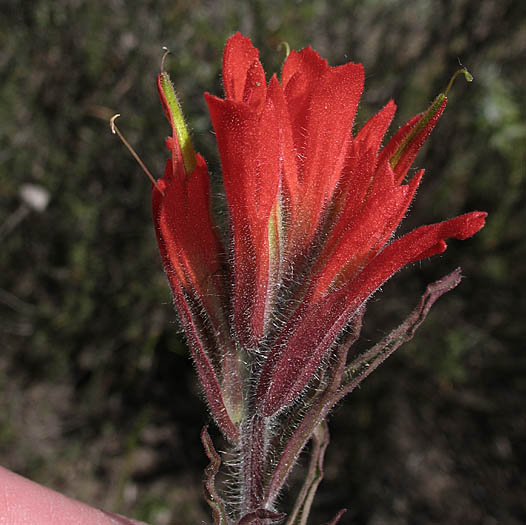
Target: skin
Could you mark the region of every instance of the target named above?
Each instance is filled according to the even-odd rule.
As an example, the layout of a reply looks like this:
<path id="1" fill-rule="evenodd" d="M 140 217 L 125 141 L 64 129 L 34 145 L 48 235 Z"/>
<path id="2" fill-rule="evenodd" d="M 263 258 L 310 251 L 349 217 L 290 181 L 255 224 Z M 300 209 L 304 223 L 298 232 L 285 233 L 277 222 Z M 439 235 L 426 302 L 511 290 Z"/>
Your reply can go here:
<path id="1" fill-rule="evenodd" d="M 133 520 L 102 510 L 94 508 L 29 480 L 0 466 L 0 525 L 7 525 L 142 525 L 146 524 Z"/>

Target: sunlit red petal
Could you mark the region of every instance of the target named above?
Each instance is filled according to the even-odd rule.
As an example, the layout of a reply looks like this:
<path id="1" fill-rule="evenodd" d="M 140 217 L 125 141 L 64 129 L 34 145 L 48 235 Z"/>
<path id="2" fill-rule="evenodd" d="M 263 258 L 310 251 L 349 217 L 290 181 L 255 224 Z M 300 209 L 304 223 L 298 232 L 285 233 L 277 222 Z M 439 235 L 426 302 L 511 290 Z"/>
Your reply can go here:
<path id="1" fill-rule="evenodd" d="M 282 85 L 288 89 L 288 85 L 292 78 L 299 74 L 305 81 L 305 85 L 312 87 L 329 68 L 327 61 L 321 57 L 318 53 L 309 46 L 299 51 L 292 50 L 288 56 L 283 66 L 282 73 Z M 294 93 L 287 93 L 293 97 Z"/>
<path id="2" fill-rule="evenodd" d="M 266 84 L 265 73 L 259 59 L 252 64 L 247 73 L 246 82 L 243 97 L 243 102 L 247 103 L 253 110 L 257 112 L 261 111 L 266 99 Z"/>
<path id="3" fill-rule="evenodd" d="M 310 242 L 324 211 L 327 201 L 331 199 L 345 163 L 348 145 L 352 135 L 352 127 L 357 105 L 363 89 L 363 69 L 361 65 L 350 63 L 343 66 L 329 69 L 323 76 L 313 91 L 305 125 L 306 138 L 303 165 L 303 171 L 300 176 L 300 183 L 302 195 L 300 214 L 303 218 L 303 222 L 297 225 L 299 236 L 304 235 L 303 242 Z"/>
<path id="4" fill-rule="evenodd" d="M 316 285 L 311 300 L 316 301 L 329 290 L 331 282 L 337 289 L 373 258 L 382 247 L 402 220 L 411 202 L 423 174 L 423 170 L 414 177 L 408 185 L 397 186 L 386 190 L 372 191 L 366 205 L 360 214 L 349 223 L 347 230 L 329 256 L 319 259 L 326 261 L 321 274 L 316 280 Z"/>
<path id="5" fill-rule="evenodd" d="M 282 77 L 282 84 L 284 88 L 288 106 L 293 133 L 294 144 L 299 155 L 303 155 L 305 149 L 306 133 L 306 122 L 311 99 L 312 92 L 325 72 L 329 70 L 328 63 L 309 47 L 298 52 L 292 50 L 283 66 Z"/>
<path id="6" fill-rule="evenodd" d="M 249 38 L 245 37 L 239 33 L 235 33 L 227 42 L 224 53 L 223 64 L 223 81 L 226 98 L 239 101 L 243 101 L 248 72 L 256 61 L 258 61 L 259 52 L 252 44 Z"/>
<path id="7" fill-rule="evenodd" d="M 196 155 L 196 168 L 187 180 L 173 176 L 171 161 L 167 162 L 165 175 L 158 183 L 164 195 L 155 187 L 153 193 L 153 212 L 159 244 L 164 248 L 166 269 L 177 272 L 181 284 L 201 290 L 204 294 L 210 282 L 210 276 L 219 270 L 222 250 L 218 237 L 213 227 L 210 212 L 209 183 L 207 167 L 201 155 Z"/>
<path id="8" fill-rule="evenodd" d="M 297 154 L 295 149 L 289 112 L 283 89 L 275 76 L 273 76 L 269 83 L 267 94 L 274 107 L 276 123 L 278 127 L 278 134 L 277 141 L 279 150 L 280 170 L 280 174 L 282 189 L 286 203 L 287 210 L 289 214 L 294 213 L 298 206 L 297 202 L 299 197 L 297 158 Z"/>
<path id="9" fill-rule="evenodd" d="M 217 139 L 230 214 L 234 248 L 234 316 L 238 330 L 245 334 L 244 340 L 248 342 L 249 332 L 256 341 L 261 335 L 266 316 L 269 272 L 269 251 L 268 230 L 271 211 L 277 199 L 282 160 L 280 141 L 280 125 L 272 97 L 268 96 L 260 114 L 244 103 L 221 99 L 208 95 L 207 99 Z M 276 91 L 276 82 L 274 78 L 272 92 Z"/>

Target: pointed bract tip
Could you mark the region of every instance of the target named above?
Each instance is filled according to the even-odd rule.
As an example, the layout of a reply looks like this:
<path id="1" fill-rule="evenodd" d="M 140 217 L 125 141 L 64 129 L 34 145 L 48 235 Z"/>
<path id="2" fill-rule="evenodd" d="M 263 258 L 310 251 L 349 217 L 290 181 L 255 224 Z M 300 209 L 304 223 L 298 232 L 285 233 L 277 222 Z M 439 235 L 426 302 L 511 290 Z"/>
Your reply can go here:
<path id="1" fill-rule="evenodd" d="M 465 221 L 463 226 L 455 237 L 460 240 L 464 240 L 472 236 L 484 227 L 486 218 L 488 214 L 485 212 L 478 211 L 465 214 Z"/>

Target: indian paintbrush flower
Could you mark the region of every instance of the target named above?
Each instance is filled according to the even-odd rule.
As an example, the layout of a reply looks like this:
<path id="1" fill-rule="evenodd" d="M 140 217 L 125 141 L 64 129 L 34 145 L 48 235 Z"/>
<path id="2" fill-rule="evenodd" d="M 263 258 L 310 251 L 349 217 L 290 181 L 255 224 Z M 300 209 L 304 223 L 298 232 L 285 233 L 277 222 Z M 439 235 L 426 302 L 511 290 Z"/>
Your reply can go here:
<path id="1" fill-rule="evenodd" d="M 366 300 L 401 267 L 445 251 L 447 238 L 467 239 L 483 227 L 486 213 L 473 212 L 439 223 L 420 227 L 396 239 L 395 232 L 413 199 L 424 172 L 408 173 L 415 157 L 439 119 L 447 103 L 447 92 L 439 95 L 425 112 L 415 116 L 382 147 L 383 139 L 397 108 L 391 100 L 355 134 L 353 123 L 365 80 L 362 65 L 351 63 L 331 68 L 311 47 L 288 54 L 280 74 L 267 80 L 257 52 L 248 38 L 238 33 L 227 41 L 223 62 L 224 98 L 205 94 L 217 140 L 229 217 L 229 230 L 223 239 L 217 230 L 211 206 L 209 176 L 205 160 L 194 150 L 174 89 L 165 70 L 157 77 L 161 102 L 174 134 L 165 141 L 171 155 L 162 178 L 153 186 L 153 211 L 156 234 L 175 303 L 212 416 L 239 459 L 231 475 L 235 497 L 223 500 L 213 485 L 220 460 L 205 429 L 201 436 L 212 465 L 207 469 L 206 492 L 217 523 L 267 523 L 284 517 L 275 511 L 276 498 L 304 444 L 313 439 L 313 468 L 320 468 L 327 440 L 325 417 L 330 409 L 405 341 L 409 340 L 435 300 L 460 282 L 460 270 L 429 286 L 419 305 L 401 326 L 364 354 L 348 361 L 348 349 L 358 336 Z M 306 523 L 310 503 L 308 492 L 319 483 L 308 481 L 287 523 Z"/>

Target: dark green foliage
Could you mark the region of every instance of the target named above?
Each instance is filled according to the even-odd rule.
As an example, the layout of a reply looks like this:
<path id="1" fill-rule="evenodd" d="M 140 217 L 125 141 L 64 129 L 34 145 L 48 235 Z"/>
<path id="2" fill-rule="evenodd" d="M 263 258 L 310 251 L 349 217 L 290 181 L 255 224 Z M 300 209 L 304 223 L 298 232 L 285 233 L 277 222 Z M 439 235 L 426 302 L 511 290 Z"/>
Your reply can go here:
<path id="1" fill-rule="evenodd" d="M 173 51 L 166 64 L 179 93 L 196 147 L 208 159 L 215 189 L 221 193 L 219 164 L 202 92 L 220 93 L 220 62 L 224 42 L 236 29 L 247 33 L 262 51 L 266 70 L 279 70 L 284 54 L 276 49 L 284 39 L 295 49 L 310 44 L 333 64 L 352 60 L 365 64 L 366 84 L 358 125 L 393 97 L 400 108 L 393 130 L 429 103 L 446 86 L 460 59 L 476 77 L 470 86 L 458 78 L 444 116 L 416 165 L 428 170 L 404 230 L 476 209 L 489 211 L 488 225 L 476 238 L 451 244 L 446 254 L 400 273 L 370 302 L 364 337 L 375 342 L 405 317 L 429 283 L 461 264 L 466 277 L 457 290 L 439 302 L 411 344 L 382 367 L 332 415 L 326 474 L 313 509 L 313 523 L 329 520 L 342 505 L 350 508 L 341 523 L 522 523 L 526 518 L 524 468 L 526 461 L 526 379 L 525 330 L 526 225 L 526 109 L 524 64 L 526 5 L 518 0 L 401 2 L 384 0 L 215 2 L 202 0 L 161 2 L 64 0 L 23 2 L 4 1 L 0 29 L 0 463 L 88 502 L 158 524 L 199 523 L 208 519 L 200 491 L 201 472 L 207 462 L 198 437 L 206 416 L 171 305 L 167 282 L 162 272 L 151 222 L 149 182 L 109 129 L 108 117 L 120 111 L 119 126 L 155 175 L 161 175 L 166 156 L 162 141 L 169 131 L 154 89 L 164 44 Z M 49 191 L 50 201 L 45 211 L 22 211 L 21 187 L 29 182 Z"/>

